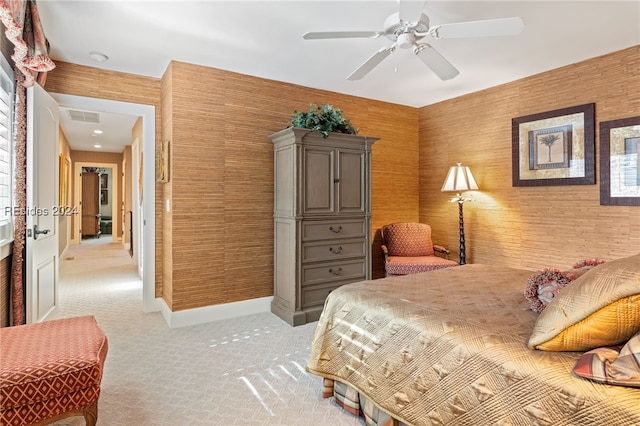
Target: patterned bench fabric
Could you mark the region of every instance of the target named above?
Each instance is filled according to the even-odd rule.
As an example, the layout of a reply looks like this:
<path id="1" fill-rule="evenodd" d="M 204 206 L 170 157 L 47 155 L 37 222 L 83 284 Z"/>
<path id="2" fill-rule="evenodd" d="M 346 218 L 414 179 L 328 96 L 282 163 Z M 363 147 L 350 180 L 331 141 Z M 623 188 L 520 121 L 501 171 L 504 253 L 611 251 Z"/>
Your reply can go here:
<path id="1" fill-rule="evenodd" d="M 20 426 L 32 424 L 55 417 L 63 413 L 84 409 L 99 399 L 100 391 L 100 387 L 96 385 L 91 387 L 80 390 L 43 401 L 38 401 L 34 403 L 13 408 L 3 409 L 0 416 L 0 425 Z"/>
<path id="2" fill-rule="evenodd" d="M 0 329 L 0 358 L 2 362 L 0 366 L 0 424 L 26 424 L 44 420 L 62 413 L 83 408 L 98 400 L 104 364 L 108 348 L 107 338 L 91 315 Z"/>

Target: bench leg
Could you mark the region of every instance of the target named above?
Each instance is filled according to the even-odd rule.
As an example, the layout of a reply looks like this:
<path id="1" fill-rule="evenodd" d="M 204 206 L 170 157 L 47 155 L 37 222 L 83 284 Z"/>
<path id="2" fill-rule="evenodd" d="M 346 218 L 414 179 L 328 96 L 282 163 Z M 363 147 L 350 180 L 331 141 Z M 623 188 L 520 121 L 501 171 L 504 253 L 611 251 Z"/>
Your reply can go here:
<path id="1" fill-rule="evenodd" d="M 37 423 L 36 423 L 31 426 L 43 426 L 52 424 L 61 420 L 69 417 L 78 416 L 82 415 L 84 417 L 86 426 L 96 426 L 97 422 L 98 414 L 98 401 L 94 401 L 94 402 L 85 408 L 77 410 L 66 412 Z"/>
<path id="2" fill-rule="evenodd" d="M 87 426 L 95 426 L 97 422 L 98 414 L 98 402 L 97 400 L 83 410 L 83 415 L 85 419 L 86 425 Z"/>

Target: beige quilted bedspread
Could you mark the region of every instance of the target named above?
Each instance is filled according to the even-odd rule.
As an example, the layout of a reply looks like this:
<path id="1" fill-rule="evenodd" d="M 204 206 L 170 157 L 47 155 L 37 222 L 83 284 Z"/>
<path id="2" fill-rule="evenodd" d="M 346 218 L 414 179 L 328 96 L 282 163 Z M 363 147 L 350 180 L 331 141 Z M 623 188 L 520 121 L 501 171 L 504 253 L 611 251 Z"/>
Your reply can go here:
<path id="1" fill-rule="evenodd" d="M 580 353 L 532 351 L 525 346 L 537 315 L 531 311 L 523 293 L 531 271 L 484 265 L 466 265 L 426 273 L 368 281 L 342 286 L 329 295 L 317 327 L 307 368 L 309 372 L 348 384 L 367 396 L 380 408 L 406 424 L 417 425 L 640 425 L 640 389 L 597 384 L 573 375 L 572 370 Z"/>

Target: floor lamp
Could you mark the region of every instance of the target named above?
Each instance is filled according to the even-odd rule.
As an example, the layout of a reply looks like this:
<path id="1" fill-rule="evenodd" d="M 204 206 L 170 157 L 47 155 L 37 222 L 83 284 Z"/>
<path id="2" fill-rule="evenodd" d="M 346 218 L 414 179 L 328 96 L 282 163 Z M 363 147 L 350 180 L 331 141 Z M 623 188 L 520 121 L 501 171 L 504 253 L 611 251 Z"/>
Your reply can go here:
<path id="1" fill-rule="evenodd" d="M 463 205 L 465 201 L 469 201 L 471 199 L 462 197 L 462 191 L 473 190 L 477 190 L 478 186 L 469 168 L 457 162 L 457 165 L 450 168 L 441 190 L 443 192 L 457 192 L 456 196 L 449 201 L 452 202 L 457 202 L 459 206 L 459 222 L 460 244 L 460 259 L 459 264 L 462 265 L 466 264 L 465 242 L 463 212 Z"/>

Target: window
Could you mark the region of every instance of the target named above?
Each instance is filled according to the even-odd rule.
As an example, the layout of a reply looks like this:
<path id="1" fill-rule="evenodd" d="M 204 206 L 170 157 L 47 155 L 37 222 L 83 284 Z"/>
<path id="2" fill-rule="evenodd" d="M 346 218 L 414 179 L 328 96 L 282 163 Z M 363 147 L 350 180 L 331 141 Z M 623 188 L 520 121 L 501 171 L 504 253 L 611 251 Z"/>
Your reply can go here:
<path id="1" fill-rule="evenodd" d="M 13 177 L 14 164 L 13 151 L 13 118 L 14 96 L 14 84 L 13 73 L 4 57 L 0 54 L 0 172 L 0 245 L 10 242 L 13 238 L 13 202 L 14 198 L 13 190 L 14 186 Z"/>

